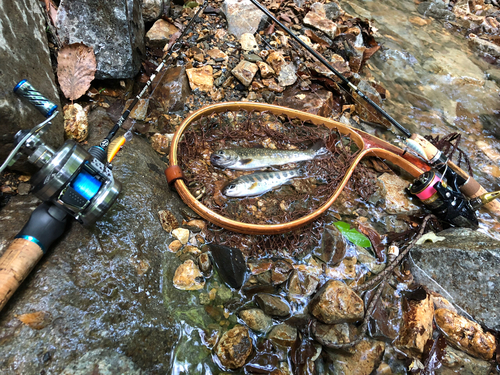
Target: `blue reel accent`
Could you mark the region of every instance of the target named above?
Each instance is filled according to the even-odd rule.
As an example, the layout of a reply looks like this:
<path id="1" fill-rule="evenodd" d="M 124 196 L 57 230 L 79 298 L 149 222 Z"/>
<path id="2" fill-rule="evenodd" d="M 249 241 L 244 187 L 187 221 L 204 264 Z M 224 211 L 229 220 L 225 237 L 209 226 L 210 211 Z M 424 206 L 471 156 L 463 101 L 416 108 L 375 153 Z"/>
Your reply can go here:
<path id="1" fill-rule="evenodd" d="M 46 249 L 38 239 L 32 236 L 26 235 L 18 235 L 14 238 L 19 238 L 24 239 L 28 241 L 32 242 L 40 247 L 44 255 L 46 253 Z"/>
<path id="2" fill-rule="evenodd" d="M 38 91 L 25 79 L 19 82 L 14 88 L 13 90 L 16 94 L 25 98 L 32 104 L 47 118 L 53 115 L 56 110 L 58 106 L 52 102 L 44 96 Z"/>
<path id="3" fill-rule="evenodd" d="M 71 186 L 78 193 L 86 199 L 90 200 L 97 194 L 99 190 L 103 183 L 96 179 L 87 172 L 82 170 L 76 178 L 72 181 Z"/>

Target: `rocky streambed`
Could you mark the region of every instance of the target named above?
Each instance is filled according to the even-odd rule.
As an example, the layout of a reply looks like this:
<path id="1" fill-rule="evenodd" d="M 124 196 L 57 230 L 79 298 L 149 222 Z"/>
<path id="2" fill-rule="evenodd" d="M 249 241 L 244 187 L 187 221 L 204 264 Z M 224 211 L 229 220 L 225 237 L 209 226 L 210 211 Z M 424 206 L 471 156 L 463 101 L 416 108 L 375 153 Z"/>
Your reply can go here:
<path id="1" fill-rule="evenodd" d="M 124 183 L 123 193 L 108 214 L 91 229 L 73 222 L 64 236 L 41 261 L 0 314 L 0 368 L 3 374 L 171 373 L 176 374 L 257 373 L 288 374 L 495 373 L 498 338 L 499 243 L 495 239 L 498 222 L 486 212 L 481 212 L 481 232 L 464 229 L 446 229 L 434 222 L 426 241 L 414 247 L 403 265 L 384 279 L 378 303 L 371 303 L 378 291 L 362 286 L 386 269 L 388 262 L 406 248 L 423 216 L 423 207 L 403 193 L 411 178 L 375 158 L 363 164 L 373 176 L 376 193 L 362 198 L 354 180 L 315 227 L 298 235 L 288 234 L 279 241 L 262 239 L 255 252 L 249 246 L 257 237 L 229 233 L 196 216 L 166 184 L 164 173 L 173 132 L 190 111 L 214 102 L 234 100 L 270 102 L 335 119 L 390 140 L 394 139 L 384 123 L 338 86 L 338 82 L 250 4 L 213 1 L 201 17 L 161 79 L 161 83 L 142 100 L 124 127 L 134 123 L 136 134 L 114 161 L 114 175 Z M 498 100 L 495 58 L 496 2 L 353 2 L 308 3 L 291 2 L 265 3 L 284 22 L 405 125 L 441 135 L 459 130 L 465 134 L 460 145 L 469 155 L 480 180 L 489 190 L 497 187 L 496 104 Z M 141 15 L 137 1 L 124 1 L 112 12 L 104 6 L 96 19 L 92 2 L 59 2 L 58 19 L 46 41 L 44 9 L 25 0 L 15 9 L 3 2 L 1 24 L 11 31 L 15 13 L 27 24 L 7 39 L 10 50 L 36 27 L 36 45 L 50 45 L 21 67 L 17 54 L 6 54 L 0 99 L 9 104 L 0 108 L 5 119 L 20 118 L 2 136 L 2 153 L 18 127 L 30 128 L 35 117 L 11 92 L 20 71 L 54 101 L 59 101 L 49 57 L 58 51 L 59 43 L 83 41 L 97 52 L 99 79 L 117 79 L 94 81 L 85 96 L 65 108 L 66 134 L 89 146 L 99 143 L 160 62 L 165 44 L 196 13 L 198 3 L 177 4 L 164 1 L 144 1 Z M 39 202 L 29 194 L 29 177 L 33 170 L 19 167 L 2 176 L 0 253 L 7 247 Z M 334 225 L 341 221 L 370 239 L 371 245 L 361 246 Z M 61 144 L 62 120 L 49 133 L 49 143 Z M 51 85 L 41 86 L 43 80 L 29 72 L 41 65 Z M 465 37 L 482 52 L 478 55 L 465 41 Z M 90 12 L 86 17 L 75 26 L 75 17 Z M 115 36 L 129 35 L 114 44 Z M 110 50 L 124 59 L 114 59 Z M 257 201 L 254 209 L 263 214 Z"/>

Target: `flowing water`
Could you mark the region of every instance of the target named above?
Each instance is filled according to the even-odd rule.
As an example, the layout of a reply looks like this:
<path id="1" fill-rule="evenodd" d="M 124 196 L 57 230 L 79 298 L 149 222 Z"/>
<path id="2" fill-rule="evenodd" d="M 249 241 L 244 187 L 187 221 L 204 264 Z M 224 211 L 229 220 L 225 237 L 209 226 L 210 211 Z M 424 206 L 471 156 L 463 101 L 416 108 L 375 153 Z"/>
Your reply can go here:
<path id="1" fill-rule="evenodd" d="M 426 18 L 427 24 L 418 26 L 409 20 L 414 17 L 423 18 L 417 11 L 417 4 L 410 0 L 350 0 L 340 2 L 343 9 L 353 15 L 370 19 L 372 26 L 376 28 L 375 37 L 383 48 L 368 60 L 369 71 L 390 93 L 390 98 L 383 103 L 386 111 L 411 131 L 424 135 L 443 136 L 453 132 L 462 132 L 461 148 L 469 155 L 477 179 L 488 191 L 499 190 L 500 132 L 497 125 L 500 121 L 500 89 L 494 81 L 488 79 L 487 70 L 497 68 L 478 57 L 469 46 L 465 35 L 448 23 Z M 208 279 L 203 291 L 193 292 L 172 290 L 173 264 L 165 264 L 164 280 L 165 305 L 179 323 L 179 338 L 176 349 L 172 354 L 172 374 L 217 374 L 222 372 L 214 362 L 215 358 L 202 339 L 204 330 L 211 331 L 233 325 L 236 321 L 235 315 L 225 317 L 222 304 L 232 299 L 238 300 L 240 296 L 223 285 L 215 275 Z M 486 212 L 481 212 L 480 230 L 498 238 L 499 223 Z M 213 289 L 217 291 L 216 297 L 206 305 L 199 304 Z M 395 140 L 395 136 L 377 129 L 375 134 Z"/>

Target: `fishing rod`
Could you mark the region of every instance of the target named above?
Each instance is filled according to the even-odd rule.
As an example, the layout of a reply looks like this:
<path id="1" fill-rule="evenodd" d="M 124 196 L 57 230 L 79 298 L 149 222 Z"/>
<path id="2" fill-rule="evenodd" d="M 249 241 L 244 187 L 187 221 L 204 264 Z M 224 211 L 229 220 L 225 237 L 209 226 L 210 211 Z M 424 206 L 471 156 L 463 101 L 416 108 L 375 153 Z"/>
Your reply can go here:
<path id="1" fill-rule="evenodd" d="M 100 144 L 103 155 L 105 155 L 106 149 L 109 147 L 107 151 L 107 159 L 108 163 L 111 162 L 124 144 L 132 139 L 132 130 L 133 126 L 122 136 L 113 141 L 111 141 L 123 124 L 139 101 L 146 92 L 162 69 L 164 68 L 168 60 L 172 54 L 180 49 L 182 40 L 186 34 L 191 28 L 197 18 L 204 10 L 208 4 L 208 0 L 205 0 L 186 26 L 175 40 L 175 42 L 169 45 L 168 50 L 144 87 L 129 105 L 115 124 L 108 134 Z"/>
<path id="2" fill-rule="evenodd" d="M 267 16 L 271 19 L 301 46 L 322 63 L 336 76 L 366 102 L 400 131 L 406 136 L 405 143 L 409 148 L 412 151 L 432 167 L 438 170 L 448 180 L 453 180 L 453 184 L 464 194 L 472 198 L 476 198 L 481 202 L 491 211 L 500 216 L 500 203 L 495 199 L 499 194 L 488 193 L 473 177 L 469 175 L 454 163 L 442 152 L 426 139 L 418 134 L 412 133 L 398 122 L 365 94 L 361 90 L 338 71 L 319 53 L 309 46 L 287 27 L 274 16 L 270 11 L 256 0 L 249 0 Z M 443 176 L 437 178 L 426 176 L 418 187 L 425 186 L 425 191 L 431 190 L 442 180 Z"/>

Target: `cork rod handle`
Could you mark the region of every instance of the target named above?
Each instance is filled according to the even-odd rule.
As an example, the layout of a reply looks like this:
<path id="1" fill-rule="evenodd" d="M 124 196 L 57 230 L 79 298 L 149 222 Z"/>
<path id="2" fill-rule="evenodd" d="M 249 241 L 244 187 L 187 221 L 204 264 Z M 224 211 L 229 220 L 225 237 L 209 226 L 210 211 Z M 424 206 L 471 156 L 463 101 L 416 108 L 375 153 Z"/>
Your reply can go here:
<path id="1" fill-rule="evenodd" d="M 43 255 L 43 250 L 36 244 L 23 238 L 17 238 L 10 245 L 0 259 L 0 312 L 10 298 Z"/>

